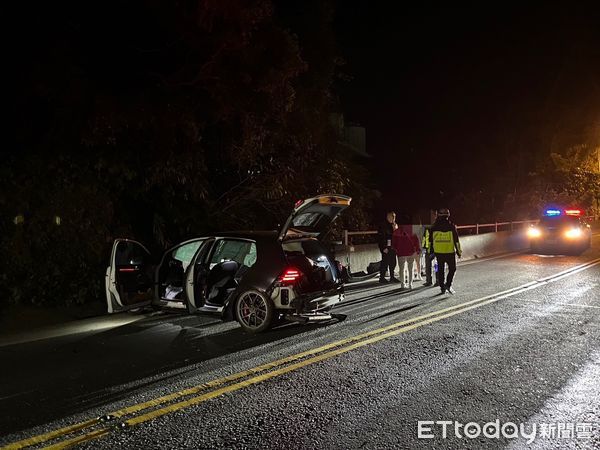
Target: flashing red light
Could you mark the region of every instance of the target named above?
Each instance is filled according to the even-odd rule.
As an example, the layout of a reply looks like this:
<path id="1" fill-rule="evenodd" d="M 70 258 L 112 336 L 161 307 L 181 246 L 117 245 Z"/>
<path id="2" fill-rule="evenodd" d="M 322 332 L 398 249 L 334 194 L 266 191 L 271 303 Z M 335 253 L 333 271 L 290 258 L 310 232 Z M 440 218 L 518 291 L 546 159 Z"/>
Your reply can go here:
<path id="1" fill-rule="evenodd" d="M 297 282 L 303 274 L 297 269 L 295 268 L 287 268 L 280 276 L 278 279 L 279 282 L 283 284 L 293 284 Z"/>
<path id="2" fill-rule="evenodd" d="M 296 202 L 294 206 L 294 209 L 296 209 L 301 206 L 304 202 L 304 201 L 305 200 L 301 199 L 297 201 Z"/>
<path id="3" fill-rule="evenodd" d="M 565 212 L 566 215 L 575 216 L 580 216 L 582 213 L 582 211 L 578 209 L 569 209 L 565 210 Z"/>

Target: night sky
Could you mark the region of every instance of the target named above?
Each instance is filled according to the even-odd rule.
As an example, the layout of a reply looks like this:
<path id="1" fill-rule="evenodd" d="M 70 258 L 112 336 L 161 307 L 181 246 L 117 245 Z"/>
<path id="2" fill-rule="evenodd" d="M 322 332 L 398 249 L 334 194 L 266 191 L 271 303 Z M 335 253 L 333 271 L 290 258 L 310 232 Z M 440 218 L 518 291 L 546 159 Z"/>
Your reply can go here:
<path id="1" fill-rule="evenodd" d="M 347 63 L 342 70 L 353 78 L 338 89 L 347 120 L 367 128 L 367 149 L 371 154 L 385 205 L 406 211 L 418 208 L 425 197 L 430 205 L 439 204 L 461 190 L 484 186 L 495 171 L 509 168 L 518 148 L 526 158 L 549 144 L 543 139 L 550 133 L 573 135 L 581 131 L 581 127 L 600 118 L 600 16 L 597 2 L 579 2 L 511 4 L 504 2 L 442 3 L 415 3 L 361 2 L 337 1 L 335 26 L 338 44 Z"/>
<path id="2" fill-rule="evenodd" d="M 332 0 L 334 4 L 334 21 L 332 25 L 338 51 L 346 62 L 340 70 L 349 80 L 336 83 L 335 90 L 347 122 L 365 125 L 373 184 L 384 195 L 377 208 L 392 208 L 410 213 L 423 208 L 444 206 L 461 193 L 479 190 L 485 195 L 492 179 L 499 173 L 519 172 L 524 176 L 532 170 L 539 155 L 549 153 L 552 136 L 558 136 L 568 144 L 575 142 L 585 126 L 600 120 L 600 2 L 447 2 L 439 3 Z M 90 39 L 81 41 L 78 51 L 85 56 L 90 41 L 88 65 L 95 69 L 95 78 L 123 78 L 130 60 L 117 51 L 123 44 L 104 27 L 106 23 L 128 30 L 124 14 L 112 14 L 113 9 L 87 6 L 37 9 L 30 16 L 24 4 L 15 25 L 14 46 L 17 86 L 24 78 L 23 65 L 35 73 L 38 62 L 54 57 L 45 46 L 47 36 L 66 39 L 77 44 L 80 34 Z M 310 24 L 311 8 L 304 3 L 281 1 L 276 9 L 303 16 L 303 22 Z M 160 30 L 144 17 L 125 37 L 132 40 L 142 31 L 160 40 Z M 107 15 L 96 20 L 98 29 L 78 29 L 70 16 L 94 17 L 96 9 Z M 36 122 L 36 112 L 28 109 L 23 114 L 27 121 Z M 22 93 L 11 88 L 11 94 L 23 97 Z M 11 145 L 1 151 L 11 151 Z"/>

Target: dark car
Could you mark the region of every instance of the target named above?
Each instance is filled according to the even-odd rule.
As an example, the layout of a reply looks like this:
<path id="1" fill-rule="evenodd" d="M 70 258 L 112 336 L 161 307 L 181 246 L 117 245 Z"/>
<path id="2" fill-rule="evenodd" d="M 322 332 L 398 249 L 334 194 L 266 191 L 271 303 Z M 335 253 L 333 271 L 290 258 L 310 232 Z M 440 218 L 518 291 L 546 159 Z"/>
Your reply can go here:
<path id="1" fill-rule="evenodd" d="M 590 225 L 585 222 L 581 215 L 581 211 L 577 209 L 550 209 L 545 211 L 538 224 L 531 226 L 528 230 L 531 251 L 535 253 L 558 253 L 579 254 L 591 247 L 591 239 L 592 235 Z"/>
<path id="2" fill-rule="evenodd" d="M 311 320 L 330 319 L 329 309 L 344 299 L 343 283 L 338 263 L 318 238 L 327 227 L 350 203 L 351 197 L 333 194 L 319 196 L 298 202 L 282 229 L 278 231 L 250 231 L 218 233 L 186 241 L 166 251 L 157 265 L 152 263 L 152 255 L 142 243 L 126 239 L 119 239 L 114 242 L 109 266 L 106 272 L 106 295 L 109 313 L 138 308 L 145 306 L 185 308 L 190 313 L 215 313 L 226 319 L 236 319 L 246 331 L 259 332 L 267 329 L 278 319 L 305 322 Z"/>

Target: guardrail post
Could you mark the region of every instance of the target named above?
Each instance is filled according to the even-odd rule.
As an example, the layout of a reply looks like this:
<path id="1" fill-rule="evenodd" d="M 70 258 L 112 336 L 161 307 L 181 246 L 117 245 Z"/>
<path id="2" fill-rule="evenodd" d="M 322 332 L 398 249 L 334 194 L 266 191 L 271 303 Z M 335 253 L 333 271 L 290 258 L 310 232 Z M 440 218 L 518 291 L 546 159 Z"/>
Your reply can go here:
<path id="1" fill-rule="evenodd" d="M 349 240 L 348 235 L 348 231 L 346 228 L 344 231 L 343 229 L 344 241 L 344 245 L 347 246 L 348 246 L 348 242 Z"/>
<path id="2" fill-rule="evenodd" d="M 476 227 L 476 234 L 479 234 L 479 225 L 477 222 Z"/>
<path id="3" fill-rule="evenodd" d="M 510 229 L 512 233 L 513 230 L 513 223 L 511 220 L 510 225 Z"/>
<path id="4" fill-rule="evenodd" d="M 495 225 L 495 231 L 497 234 L 498 230 L 498 223 L 496 220 Z"/>

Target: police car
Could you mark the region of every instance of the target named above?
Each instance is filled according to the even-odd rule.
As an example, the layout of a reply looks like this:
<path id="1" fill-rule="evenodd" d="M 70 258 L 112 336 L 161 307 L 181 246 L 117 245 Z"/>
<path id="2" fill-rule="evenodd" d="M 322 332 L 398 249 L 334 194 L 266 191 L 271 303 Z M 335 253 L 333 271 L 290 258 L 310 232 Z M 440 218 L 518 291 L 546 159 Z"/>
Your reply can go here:
<path id="1" fill-rule="evenodd" d="M 536 225 L 532 225 L 527 232 L 530 242 L 530 248 L 533 253 L 538 253 L 543 252 L 557 254 L 567 253 L 572 254 L 579 254 L 591 247 L 591 226 L 584 221 L 582 211 L 574 208 L 568 209 L 551 208 L 545 210 L 544 214 Z"/>

